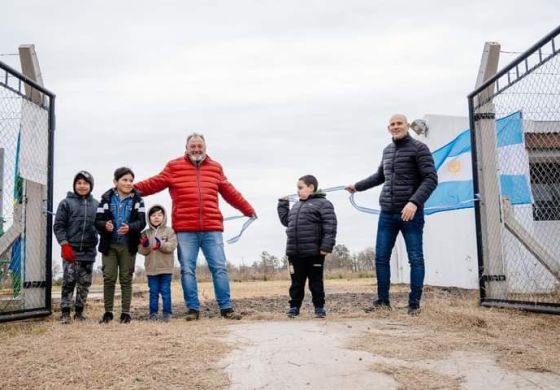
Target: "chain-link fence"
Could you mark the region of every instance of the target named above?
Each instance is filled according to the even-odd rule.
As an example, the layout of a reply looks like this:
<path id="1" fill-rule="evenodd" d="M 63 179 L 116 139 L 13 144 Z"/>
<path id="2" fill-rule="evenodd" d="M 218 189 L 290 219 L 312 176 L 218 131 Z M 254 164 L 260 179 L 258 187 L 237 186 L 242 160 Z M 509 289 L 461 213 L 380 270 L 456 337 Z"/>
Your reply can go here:
<path id="1" fill-rule="evenodd" d="M 18 319 L 51 314 L 51 250 L 52 218 L 44 210 L 52 210 L 52 168 L 54 133 L 54 95 L 0 61 L 0 264 L 0 321 Z"/>
<path id="2" fill-rule="evenodd" d="M 532 310 L 560 313 L 560 26 L 469 95 L 470 120 L 473 131 L 473 165 L 475 169 L 475 193 L 480 195 L 476 207 L 479 254 L 481 303 L 486 306 L 504 306 Z"/>

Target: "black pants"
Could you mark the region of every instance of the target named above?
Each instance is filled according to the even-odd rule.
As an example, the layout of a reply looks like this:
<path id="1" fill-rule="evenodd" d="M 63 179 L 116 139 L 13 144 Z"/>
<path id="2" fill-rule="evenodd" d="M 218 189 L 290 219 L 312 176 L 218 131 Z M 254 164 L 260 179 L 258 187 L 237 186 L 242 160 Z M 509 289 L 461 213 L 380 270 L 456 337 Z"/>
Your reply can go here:
<path id="1" fill-rule="evenodd" d="M 311 257 L 301 257 L 291 256 L 289 257 L 291 281 L 291 285 L 289 290 L 290 296 L 290 307 L 300 307 L 303 302 L 306 279 L 309 279 L 309 288 L 311 292 L 313 305 L 316 307 L 323 307 L 325 303 L 325 297 L 323 279 L 323 273 L 325 256 L 318 255 Z"/>

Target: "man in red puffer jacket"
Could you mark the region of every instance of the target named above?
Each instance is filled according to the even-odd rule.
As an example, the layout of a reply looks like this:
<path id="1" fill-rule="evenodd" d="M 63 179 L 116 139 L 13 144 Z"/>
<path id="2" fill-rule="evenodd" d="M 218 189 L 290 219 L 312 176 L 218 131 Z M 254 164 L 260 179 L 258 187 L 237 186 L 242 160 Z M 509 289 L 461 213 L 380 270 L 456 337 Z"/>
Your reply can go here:
<path id="1" fill-rule="evenodd" d="M 229 319 L 241 319 L 240 315 L 234 312 L 230 297 L 230 288 L 222 235 L 223 229 L 223 217 L 219 209 L 218 193 L 231 205 L 249 217 L 257 217 L 254 209 L 226 178 L 220 164 L 209 157 L 206 153 L 205 139 L 202 134 L 192 133 L 187 139 L 185 155 L 168 162 L 162 172 L 155 176 L 135 184 L 134 187 L 145 196 L 154 194 L 168 188 L 172 199 L 172 226 L 177 234 L 178 248 L 178 256 L 181 268 L 181 280 L 185 303 L 188 310 L 186 317 L 187 321 L 198 320 L 200 309 L 195 271 L 199 250 L 202 249 L 212 275 L 216 298 L 222 317 Z"/>

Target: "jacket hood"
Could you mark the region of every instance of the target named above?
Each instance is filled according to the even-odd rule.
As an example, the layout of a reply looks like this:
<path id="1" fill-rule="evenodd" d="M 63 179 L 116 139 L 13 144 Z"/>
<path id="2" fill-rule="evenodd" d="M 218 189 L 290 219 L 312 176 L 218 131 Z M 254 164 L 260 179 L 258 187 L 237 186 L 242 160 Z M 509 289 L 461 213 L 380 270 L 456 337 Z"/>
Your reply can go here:
<path id="1" fill-rule="evenodd" d="M 167 213 L 166 208 L 159 204 L 154 204 L 149 208 L 147 214 L 146 212 L 147 222 L 148 224 L 151 229 L 156 229 L 167 226 L 166 224 L 167 222 Z M 151 211 L 156 207 L 160 207 L 163 211 L 164 217 L 162 223 L 157 227 L 153 226 L 151 222 L 150 221 L 150 217 Z"/>

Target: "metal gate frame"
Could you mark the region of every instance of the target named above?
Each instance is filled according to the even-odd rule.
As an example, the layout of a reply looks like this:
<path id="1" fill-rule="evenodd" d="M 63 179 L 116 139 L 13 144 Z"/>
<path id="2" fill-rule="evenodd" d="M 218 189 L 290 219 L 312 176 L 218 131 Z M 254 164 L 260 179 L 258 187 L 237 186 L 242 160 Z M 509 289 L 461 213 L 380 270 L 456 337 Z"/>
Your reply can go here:
<path id="1" fill-rule="evenodd" d="M 48 111 L 48 154 L 47 163 L 48 171 L 47 175 L 46 198 L 45 210 L 42 211 L 46 216 L 46 235 L 45 240 L 46 244 L 45 253 L 45 271 L 44 280 L 34 281 L 28 281 L 22 280 L 22 289 L 29 288 L 44 287 L 45 291 L 44 305 L 42 307 L 0 312 L 0 322 L 26 319 L 36 317 L 48 316 L 52 314 L 51 295 L 52 289 L 52 215 L 46 210 L 52 210 L 53 204 L 54 144 L 55 120 L 55 94 L 48 90 L 29 78 L 2 62 L 0 62 L 0 88 L 6 89 L 24 99 Z M 10 82 L 9 77 L 15 78 L 17 82 Z"/>
<path id="2" fill-rule="evenodd" d="M 493 287 L 492 283 L 501 281 L 498 277 L 506 275 L 497 275 L 491 270 L 487 270 L 490 263 L 487 259 L 493 257 L 494 253 L 489 254 L 488 245 L 485 235 L 489 233 L 484 207 L 493 207 L 499 210 L 499 222 L 489 222 L 507 225 L 507 203 L 504 207 L 501 199 L 492 199 L 492 192 L 485 200 L 484 193 L 480 190 L 487 184 L 481 170 L 479 154 L 484 147 L 481 143 L 480 136 L 481 121 L 495 121 L 495 111 L 493 107 L 493 97 L 498 95 L 529 75 L 556 56 L 560 55 L 560 25 L 552 31 L 523 53 L 495 75 L 484 82 L 468 95 L 469 123 L 471 131 L 472 162 L 474 194 L 478 198 L 475 204 L 475 220 L 477 236 L 477 249 L 479 272 L 479 279 L 480 305 L 488 307 L 514 308 L 523 310 L 556 314 L 560 314 L 560 300 L 554 303 L 546 302 L 536 302 L 508 299 L 500 299 L 492 296 L 501 294 L 488 294 L 488 289 Z M 544 45 L 548 45 L 545 52 Z M 497 210 L 490 210 L 490 214 Z"/>

